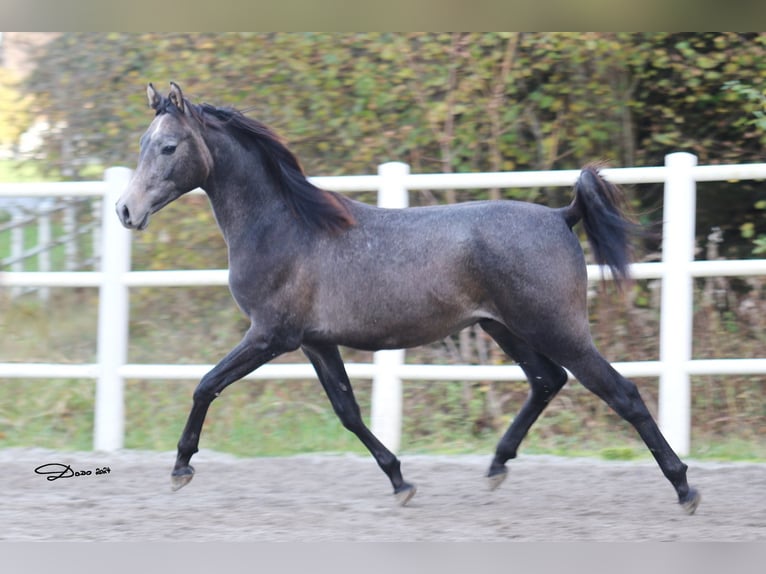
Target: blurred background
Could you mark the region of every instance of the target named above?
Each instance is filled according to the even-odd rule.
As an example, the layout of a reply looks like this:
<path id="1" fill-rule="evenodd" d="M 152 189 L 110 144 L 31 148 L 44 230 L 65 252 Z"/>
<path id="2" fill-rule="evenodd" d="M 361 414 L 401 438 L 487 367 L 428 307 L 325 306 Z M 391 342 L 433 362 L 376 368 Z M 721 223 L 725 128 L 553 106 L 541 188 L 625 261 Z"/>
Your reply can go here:
<path id="1" fill-rule="evenodd" d="M 173 79 L 192 101 L 237 107 L 277 130 L 300 159 L 308 176 L 372 174 L 383 161 L 406 161 L 414 173 L 573 169 L 598 159 L 614 167 L 663 165 L 666 153 L 688 151 L 702 164 L 763 162 L 766 139 L 766 33 L 758 33 L 134 33 L 5 33 L 0 38 L 0 181 L 94 180 L 112 165 L 136 166 L 139 138 L 153 116 L 146 103 L 145 84 L 151 80 L 162 92 Z M 202 446 L 248 456 L 314 451 L 364 451 L 353 436 L 340 426 L 317 381 L 240 382 L 230 387 L 209 413 Z M 214 363 L 238 342 L 247 325 L 225 287 L 132 289 L 129 362 Z M 489 452 L 528 394 L 525 382 L 405 382 L 404 452 Z M 97 289 L 51 289 L 44 292 L 0 292 L 0 361 L 93 362 L 96 350 Z M 94 208 L 92 199 L 75 203 L 0 201 L 0 255 L 4 269 L 93 269 L 98 263 L 98 246 L 93 244 Z M 93 380 L 7 380 L 0 395 L 0 445 L 89 450 L 92 438 Z M 731 459 L 766 458 L 766 377 L 697 375 L 692 382 L 692 456 Z M 766 277 L 695 279 L 694 358 L 763 357 L 766 346 Z M 522 447 L 526 452 L 599 455 L 617 459 L 649 456 L 631 428 L 573 380 L 533 428 Z M 696 258 L 764 258 L 766 251 L 766 191 L 761 181 L 698 183 Z M 226 250 L 204 197 L 185 197 L 157 214 L 158 223 L 133 238 L 133 269 L 225 268 Z M 590 303 L 594 339 L 610 361 L 655 360 L 658 356 L 659 296 L 657 281 L 639 280 L 623 293 L 593 284 Z M 127 448 L 173 449 L 184 422 L 196 381 L 133 381 L 127 387 Z M 508 360 L 479 330 L 468 329 L 431 346 L 407 351 L 410 362 L 497 364 Z M 570 201 L 569 189 L 544 188 L 410 192 L 411 206 L 507 197 L 561 207 Z M 632 186 L 627 190 L 635 216 L 652 231 L 662 220 L 662 184 Z M 11 262 L 12 220 L 27 218 L 23 241 L 30 247 L 40 243 L 38 217 L 51 218 L 54 248 Z M 637 247 L 638 261 L 658 260 L 661 237 L 649 232 Z M 657 380 L 636 380 L 651 410 L 656 414 Z M 370 382 L 355 382 L 363 413 L 369 413 Z M 369 361 L 371 355 L 344 349 L 346 360 Z M 279 360 L 306 362 L 300 353 Z M 374 195 L 359 194 L 355 198 L 374 203 Z"/>

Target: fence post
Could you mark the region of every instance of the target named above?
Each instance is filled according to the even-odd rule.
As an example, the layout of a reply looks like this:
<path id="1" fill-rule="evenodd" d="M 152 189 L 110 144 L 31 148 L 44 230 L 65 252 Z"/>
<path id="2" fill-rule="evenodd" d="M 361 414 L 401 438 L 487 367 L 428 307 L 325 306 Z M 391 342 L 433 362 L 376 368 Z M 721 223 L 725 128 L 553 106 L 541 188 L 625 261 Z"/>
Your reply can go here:
<path id="1" fill-rule="evenodd" d="M 49 200 L 41 202 L 38 206 L 38 230 L 37 243 L 36 247 L 40 250 L 37 256 L 37 269 L 41 272 L 47 272 L 51 270 L 51 259 L 50 252 L 52 240 L 51 225 L 51 217 L 55 203 Z M 37 294 L 39 300 L 45 304 L 49 301 L 50 290 L 46 287 L 40 287 Z"/>
<path id="2" fill-rule="evenodd" d="M 92 226 L 92 233 L 91 242 L 92 246 L 91 265 L 95 269 L 100 268 L 100 264 L 102 256 L 102 232 L 101 225 L 97 223 Z M 102 212 L 104 204 L 104 197 L 100 197 L 91 202 L 91 215 L 95 223 L 102 221 Z"/>
<path id="3" fill-rule="evenodd" d="M 691 407 L 690 378 L 686 365 L 692 355 L 693 304 L 693 283 L 689 265 L 694 259 L 695 235 L 696 185 L 692 172 L 697 163 L 696 156 L 684 152 L 668 154 L 664 160 L 668 171 L 664 188 L 662 259 L 664 263 L 661 292 L 660 350 L 661 372 L 659 380 L 659 425 L 667 440 L 680 456 L 687 455 L 690 450 Z"/>
<path id="4" fill-rule="evenodd" d="M 115 203 L 126 186 L 131 174 L 129 168 L 116 167 L 105 170 L 106 192 L 102 201 L 101 228 L 101 269 L 103 276 L 99 294 L 98 345 L 97 351 L 99 368 L 96 390 L 94 432 L 94 451 L 113 451 L 123 447 L 124 435 L 124 382 L 118 371 L 125 364 L 127 357 L 128 325 L 128 290 L 123 281 L 123 274 L 130 270 L 130 232 L 121 225 L 114 209 Z"/>
<path id="5" fill-rule="evenodd" d="M 65 259 L 65 265 L 64 267 L 66 271 L 72 271 L 78 267 L 77 261 L 79 246 L 79 236 L 77 232 L 77 204 L 74 198 L 64 198 L 65 205 L 63 211 L 63 231 L 67 239 L 64 245 Z"/>
<path id="6" fill-rule="evenodd" d="M 403 349 L 377 351 L 374 355 L 375 374 L 372 381 L 371 430 L 385 446 L 395 453 L 399 450 L 401 441 L 402 411 L 402 382 L 396 372 L 398 367 L 404 364 L 405 353 Z M 382 179 L 378 192 L 378 206 L 386 208 L 404 208 L 408 206 L 408 192 L 403 180 L 409 173 L 409 165 L 399 162 L 389 162 L 378 166 L 378 173 Z"/>
<path id="7" fill-rule="evenodd" d="M 25 261 L 22 256 L 25 250 L 24 229 L 21 222 L 25 219 L 24 214 L 20 208 L 12 208 L 12 223 L 14 224 L 11 230 L 11 236 L 10 255 L 13 261 L 10 266 L 12 272 L 24 271 L 25 267 Z M 22 287 L 11 287 L 11 298 L 15 298 L 23 294 L 24 291 Z"/>

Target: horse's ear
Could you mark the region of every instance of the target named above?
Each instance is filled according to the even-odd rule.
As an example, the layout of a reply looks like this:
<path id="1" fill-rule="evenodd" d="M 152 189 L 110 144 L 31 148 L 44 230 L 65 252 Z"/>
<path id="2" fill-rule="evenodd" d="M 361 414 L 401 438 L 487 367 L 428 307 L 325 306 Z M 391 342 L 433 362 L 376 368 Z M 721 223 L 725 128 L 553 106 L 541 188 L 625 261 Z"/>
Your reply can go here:
<path id="1" fill-rule="evenodd" d="M 184 106 L 184 100 L 182 92 L 180 88 L 176 83 L 171 81 L 170 83 L 171 89 L 169 96 L 171 101 L 182 113 L 185 111 Z"/>
<path id="2" fill-rule="evenodd" d="M 154 87 L 152 83 L 147 84 L 147 94 L 149 105 L 152 109 L 157 110 L 161 102 L 161 96 Z"/>

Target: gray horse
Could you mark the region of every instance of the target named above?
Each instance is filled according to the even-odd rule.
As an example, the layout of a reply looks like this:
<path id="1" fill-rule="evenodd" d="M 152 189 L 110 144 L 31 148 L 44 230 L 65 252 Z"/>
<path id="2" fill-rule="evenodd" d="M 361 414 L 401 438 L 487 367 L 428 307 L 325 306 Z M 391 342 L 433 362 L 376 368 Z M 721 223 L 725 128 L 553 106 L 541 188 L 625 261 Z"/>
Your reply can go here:
<path id="1" fill-rule="evenodd" d="M 665 440 L 634 385 L 614 370 L 595 348 L 590 334 L 586 304 L 587 270 L 581 246 L 571 227 L 582 220 L 597 263 L 608 266 L 618 281 L 628 278 L 630 224 L 619 208 L 620 190 L 600 176 L 595 166 L 585 166 L 575 186 L 572 204 L 559 209 L 513 201 L 490 201 L 397 210 L 379 209 L 315 187 L 306 179 L 296 158 L 268 127 L 230 108 L 191 104 L 173 82 L 168 97 L 161 96 L 150 83 L 146 92 L 156 116 L 141 139 L 139 161 L 131 182 L 116 206 L 117 214 L 127 228 L 144 229 L 151 215 L 196 186 L 205 189 L 228 247 L 231 294 L 252 323 L 241 342 L 202 379 L 194 393 L 192 409 L 180 439 L 171 483 L 178 490 L 193 478 L 192 455 L 197 452 L 201 430 L 209 405 L 226 387 L 277 356 L 300 348 L 308 356 L 342 424 L 361 440 L 388 477 L 399 502 L 404 505 L 415 493 L 415 486 L 402 478 L 399 460 L 364 425 L 338 346 L 369 350 L 404 348 L 427 344 L 477 322 L 524 371 L 532 388 L 527 400 L 499 443 L 487 474 L 492 489 L 506 477 L 506 462 L 516 456 L 518 446 L 536 419 L 568 379 L 565 368 L 637 430 L 688 513 L 694 513 L 701 497 L 686 481 L 686 467 Z"/>

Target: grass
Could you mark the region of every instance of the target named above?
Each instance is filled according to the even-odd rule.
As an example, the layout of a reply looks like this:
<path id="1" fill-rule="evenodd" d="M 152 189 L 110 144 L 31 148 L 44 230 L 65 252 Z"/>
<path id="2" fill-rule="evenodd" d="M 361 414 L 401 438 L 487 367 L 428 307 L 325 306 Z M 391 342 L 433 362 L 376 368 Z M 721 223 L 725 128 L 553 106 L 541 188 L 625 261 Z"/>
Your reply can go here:
<path id="1" fill-rule="evenodd" d="M 244 457 L 279 456 L 307 453 L 347 453 L 366 454 L 366 450 L 356 438 L 342 427 L 316 381 L 263 382 L 247 381 L 230 386 L 212 405 L 203 432 L 201 447 Z M 94 380 L 18 380 L 5 385 L 17 385 L 23 392 L 3 393 L 0 403 L 0 448 L 23 446 L 77 451 L 92 449 Z M 129 381 L 126 386 L 126 427 L 125 448 L 161 451 L 174 450 L 187 415 L 196 381 Z M 568 435 L 552 436 L 549 431 L 556 421 L 544 416 L 525 439 L 520 453 L 601 458 L 607 460 L 649 460 L 651 456 L 639 439 L 631 436 L 618 420 L 613 431 L 587 437 Z M 442 434 L 435 430 L 429 437 L 415 436 L 405 430 L 402 441 L 404 454 L 491 454 L 501 433 L 487 433 L 482 436 Z M 724 437 L 714 442 L 695 442 L 689 459 L 736 461 L 766 461 L 766 445 L 736 437 Z M 369 384 L 356 384 L 363 412 L 369 412 Z M 302 396 L 310 400 L 295 399 Z"/>
<path id="2" fill-rule="evenodd" d="M 322 398 L 320 385 L 314 381 L 264 382 L 247 381 L 232 385 L 213 404 L 205 421 L 203 441 L 206 448 L 242 456 L 274 456 L 313 452 L 364 452 L 364 447 L 340 425 L 328 401 L 324 406 L 314 401 L 299 400 L 301 396 Z M 191 405 L 191 395 L 197 382 L 139 381 L 129 383 L 127 394 L 127 418 L 134 423 L 126 434 L 126 448 L 158 450 L 170 450 L 174 449 Z"/>
<path id="3" fill-rule="evenodd" d="M 16 446 L 34 446 L 66 450 L 90 450 L 92 446 L 92 435 L 93 429 L 92 414 L 93 404 L 93 381 L 71 380 L 22 380 L 4 381 L 4 391 L 0 406 L 0 445 L 5 447 Z M 11 385 L 17 386 L 18 392 L 7 392 L 12 389 Z"/>
<path id="4" fill-rule="evenodd" d="M 201 447 L 242 456 L 277 456 L 311 452 L 367 452 L 358 440 L 341 426 L 317 380 L 303 381 L 241 381 L 231 386 L 213 403 L 206 421 Z M 245 326 L 224 288 L 200 288 L 187 292 L 180 288 L 162 290 L 163 295 L 132 291 L 130 362 L 213 363 L 237 342 Z M 95 289 L 55 290 L 47 307 L 30 297 L 0 299 L 0 361 L 94 362 L 96 351 L 97 293 Z M 66 450 L 92 449 L 94 380 L 5 380 L 0 399 L 0 447 L 33 446 Z M 650 459 L 650 454 L 631 428 L 577 383 L 570 383 L 552 403 L 522 444 L 521 453 L 598 457 L 610 460 Z M 479 387 L 473 389 L 472 400 L 465 404 L 465 389 L 460 383 L 405 382 L 403 453 L 491 454 L 504 429 L 475 426 L 484 406 Z M 130 380 L 125 385 L 126 449 L 173 450 L 186 420 L 197 381 L 158 381 Z M 764 419 L 750 413 L 750 425 L 732 423 L 725 432 L 709 423 L 705 412 L 718 408 L 713 397 L 700 392 L 695 406 L 691 458 L 714 460 L 766 460 L 766 446 L 759 431 Z M 510 383 L 497 389 L 508 396 L 502 412 L 503 427 L 513 417 L 527 393 L 524 383 Z M 370 412 L 371 382 L 355 381 L 355 392 L 364 415 Z M 656 382 L 642 381 L 639 386 L 650 397 L 654 397 Z M 306 361 L 300 354 L 287 360 Z"/>

